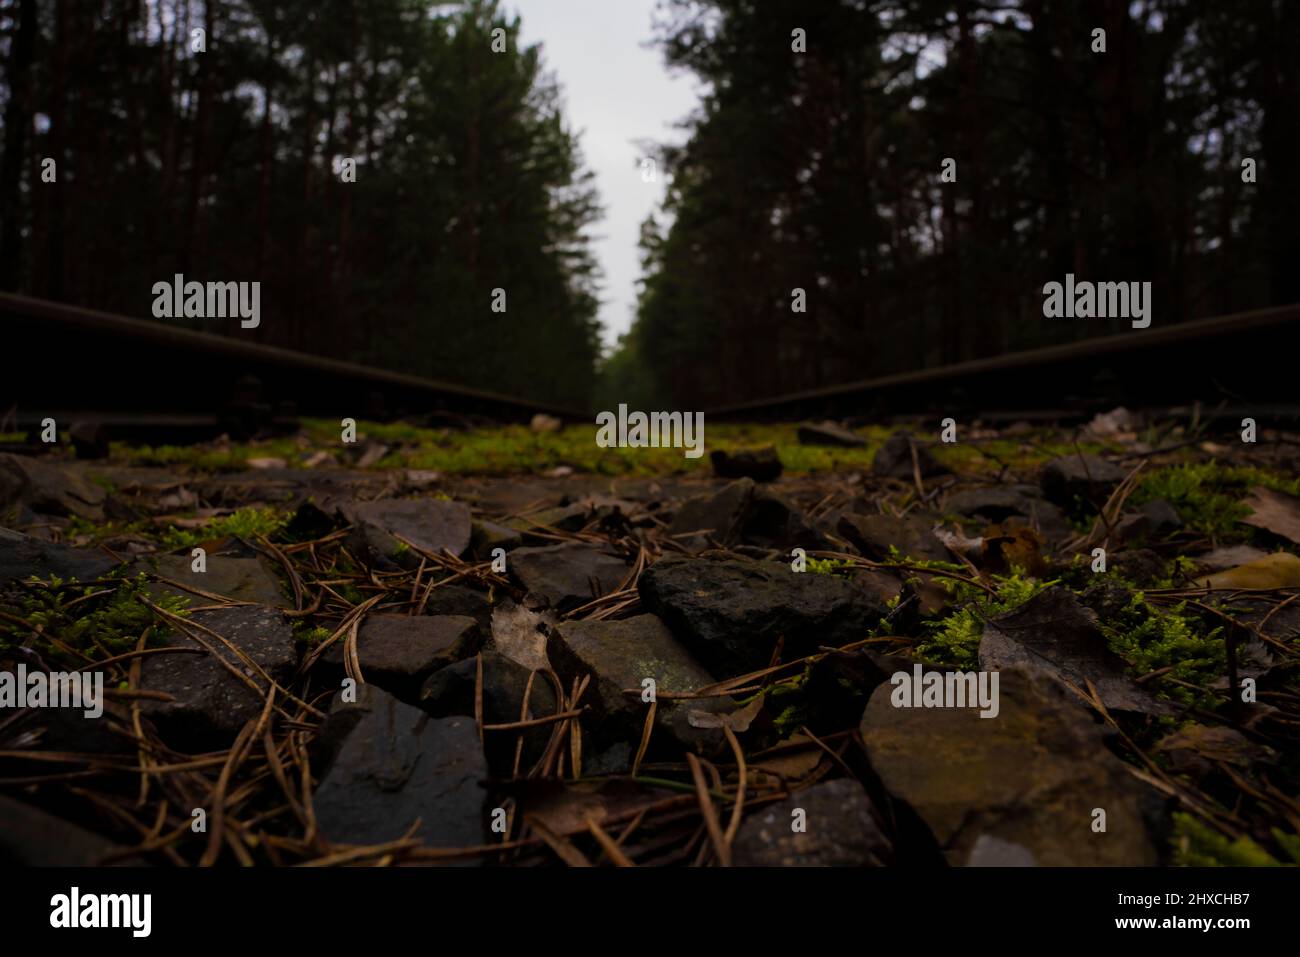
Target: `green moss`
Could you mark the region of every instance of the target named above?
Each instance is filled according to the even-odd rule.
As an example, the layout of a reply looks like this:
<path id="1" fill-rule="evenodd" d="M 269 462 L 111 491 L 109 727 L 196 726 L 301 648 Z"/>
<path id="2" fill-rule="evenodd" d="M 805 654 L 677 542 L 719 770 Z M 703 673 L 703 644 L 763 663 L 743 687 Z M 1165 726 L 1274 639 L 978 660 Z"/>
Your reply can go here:
<path id="1" fill-rule="evenodd" d="M 728 451 L 773 445 L 788 472 L 869 469 L 875 452 L 892 431 L 880 425 L 857 430 L 868 443 L 859 449 L 799 445 L 796 426 L 705 422 L 705 456 L 688 460 L 680 448 L 601 448 L 595 443 L 597 428 L 594 422 L 569 425 L 557 432 L 535 433 L 521 425 L 488 427 L 466 431 L 426 428 L 404 423 L 357 422 L 358 436 L 390 445 L 390 451 L 375 467 L 427 469 L 450 474 L 529 474 L 567 466 L 579 471 L 611 476 L 686 473 L 710 469 L 708 452 L 719 449 Z M 218 472 L 243 470 L 250 457 L 277 457 L 296 468 L 314 450 L 343 451 L 338 420 L 303 419 L 301 435 L 219 448 L 208 446 L 129 447 L 116 442 L 112 447 L 114 458 L 127 464 L 188 467 L 202 471 Z"/>
<path id="2" fill-rule="evenodd" d="M 835 575 L 854 567 L 853 563 L 837 559 L 826 559 L 806 558 L 806 570 L 811 573 L 823 575 Z"/>
<path id="3" fill-rule="evenodd" d="M 282 530 L 292 517 L 288 514 L 275 508 L 254 508 L 250 507 L 238 510 L 227 516 L 216 518 L 199 529 L 181 529 L 172 526 L 162 535 L 162 544 L 169 550 L 189 548 L 204 541 L 230 537 L 252 539 L 259 535 L 269 538 Z"/>
<path id="4" fill-rule="evenodd" d="M 294 620 L 292 628 L 295 641 L 313 646 L 322 642 L 330 637 L 332 633 L 330 629 L 320 626 L 310 625 L 307 620 L 302 618 Z"/>
<path id="5" fill-rule="evenodd" d="M 1130 501 L 1134 506 L 1155 499 L 1164 499 L 1174 507 L 1188 527 L 1218 541 L 1245 541 L 1251 537 L 1253 530 L 1239 521 L 1250 514 L 1250 508 L 1243 501 L 1249 488 L 1257 485 L 1292 494 L 1300 494 L 1300 480 L 1259 468 L 1228 466 L 1211 462 L 1168 466 L 1149 473 L 1141 480 Z"/>
<path id="6" fill-rule="evenodd" d="M 63 645 L 81 652 L 96 660 L 131 651 L 147 628 L 155 625 L 152 646 L 166 629 L 158 629 L 154 613 L 139 600 L 148 586 L 148 576 L 143 573 L 132 579 L 124 579 L 116 587 L 84 586 L 54 578 L 25 589 L 17 600 L 5 607 L 8 613 L 40 629 Z M 72 668 L 84 666 L 84 660 L 59 648 L 53 641 L 18 624 L 5 622 L 0 634 L 0 654 L 22 645 L 34 648 L 49 664 Z M 176 615 L 187 615 L 189 599 L 175 594 L 164 594 L 150 600 Z"/>
<path id="7" fill-rule="evenodd" d="M 1175 828 L 1173 842 L 1175 863 L 1181 866 L 1203 867 L 1212 866 L 1277 866 L 1280 862 L 1253 840 L 1245 836 L 1231 841 L 1192 815 L 1185 813 L 1175 813 L 1173 817 Z"/>
<path id="8" fill-rule="evenodd" d="M 980 440 L 971 442 L 937 443 L 928 446 L 934 458 L 954 472 L 970 475 L 996 475 L 1005 469 L 1015 472 L 1027 473 L 1035 471 L 1048 461 L 1081 451 L 1086 454 L 1099 454 L 1107 450 L 1107 446 L 1094 442 L 1079 443 L 1053 441 L 1054 432 L 1050 430 L 1037 430 L 1021 438 Z"/>
<path id="9" fill-rule="evenodd" d="M 1111 619 L 1101 623 L 1111 649 L 1125 659 L 1134 674 L 1140 676 L 1165 667 L 1171 668 L 1168 677 L 1206 689 L 1226 672 L 1227 652 L 1221 627 L 1207 628 L 1198 615 L 1188 612 L 1185 602 L 1164 610 L 1148 602 L 1142 592 L 1135 592 L 1126 608 Z M 1155 687 L 1174 701 L 1211 710 L 1223 701 L 1220 696 L 1208 690 L 1197 691 L 1166 680 Z"/>
<path id="10" fill-rule="evenodd" d="M 940 620 L 926 625 L 929 634 L 917 647 L 917 654 L 932 663 L 966 669 L 977 668 L 979 646 L 985 624 L 988 619 L 1012 610 L 1021 605 L 1054 582 L 1042 583 L 1026 577 L 1018 571 L 1006 576 L 993 576 L 996 598 L 973 585 L 952 579 L 939 579 L 957 601 L 966 602 L 963 607 Z"/>

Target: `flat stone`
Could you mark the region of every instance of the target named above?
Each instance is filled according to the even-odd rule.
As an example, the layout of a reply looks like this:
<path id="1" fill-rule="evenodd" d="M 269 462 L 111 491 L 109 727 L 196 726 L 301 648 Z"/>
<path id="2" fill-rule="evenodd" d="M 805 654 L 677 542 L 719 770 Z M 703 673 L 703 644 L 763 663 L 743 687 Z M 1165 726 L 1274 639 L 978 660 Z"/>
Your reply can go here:
<path id="1" fill-rule="evenodd" d="M 91 421 L 79 421 L 72 424 L 68 431 L 69 438 L 74 448 L 76 456 L 79 460 L 98 460 L 108 458 L 110 451 L 109 437 L 107 431 L 102 423 Z"/>
<path id="2" fill-rule="evenodd" d="M 833 550 L 836 544 L 820 531 L 801 510 L 772 489 L 761 487 L 755 489 L 743 525 L 741 536 L 746 545 L 776 550 L 787 554 L 796 547 L 812 550 Z"/>
<path id="3" fill-rule="evenodd" d="M 712 673 L 724 678 L 767 666 L 779 637 L 784 639 L 783 659 L 789 660 L 814 652 L 821 645 L 838 646 L 863 638 L 886 611 L 882 603 L 871 593 L 840 577 L 793 572 L 788 564 L 739 560 L 711 560 L 666 556 L 647 569 L 640 578 L 639 591 L 645 609 L 659 616 L 683 644 Z"/>
<path id="4" fill-rule="evenodd" d="M 371 614 L 363 620 L 357 636 L 357 653 L 365 683 L 374 685 L 405 701 L 416 702 L 422 684 L 433 672 L 447 665 L 473 656 L 482 645 L 485 636 L 474 619 L 461 616 L 412 616 L 397 614 Z M 344 658 L 344 639 L 333 644 L 317 663 L 325 680 L 340 680 L 345 673 Z"/>
<path id="5" fill-rule="evenodd" d="M 193 572 L 193 558 L 188 554 L 155 556 L 137 563 L 136 569 L 153 569 L 159 576 L 177 583 L 234 600 L 250 602 L 277 608 L 293 608 L 293 602 L 287 595 L 275 566 L 261 556 L 247 557 L 213 551 L 207 554 L 205 572 Z M 174 593 L 178 590 L 156 582 L 149 587 L 150 594 Z M 206 600 L 187 592 L 180 592 L 197 604 L 208 604 Z"/>
<path id="6" fill-rule="evenodd" d="M 568 543 L 551 546 L 516 549 L 508 558 L 508 570 L 529 593 L 544 597 L 554 609 L 565 610 L 584 604 L 616 589 L 627 576 L 630 567 L 623 559 L 598 546 Z"/>
<path id="7" fill-rule="evenodd" d="M 395 536 L 399 535 L 418 549 L 439 555 L 446 551 L 458 557 L 468 548 L 472 529 L 470 511 L 464 503 L 440 499 L 426 498 L 422 499 L 385 499 L 343 506 L 341 510 L 346 519 L 356 525 L 352 539 L 364 559 L 381 565 L 385 562 L 399 567 L 418 567 L 420 556 L 411 549 L 403 549 Z"/>
<path id="8" fill-rule="evenodd" d="M 982 718 L 975 708 L 897 708 L 891 703 L 892 684 L 878 686 L 865 711 L 859 728 L 873 770 L 894 799 L 908 805 L 929 828 L 950 865 L 967 864 L 979 840 L 986 835 L 1025 849 L 1040 866 L 1154 866 L 1160 859 L 1146 822 L 1161 806 L 1159 795 L 1136 780 L 1106 746 L 1104 733 L 1081 704 L 1049 677 L 1008 669 L 999 674 L 999 712 L 996 718 Z M 1106 832 L 1093 832 L 1093 809 L 1106 811 Z"/>
<path id="9" fill-rule="evenodd" d="M 87 867 L 99 865 L 107 855 L 122 849 L 110 840 L 63 819 L 51 815 L 12 798 L 0 794 L 0 865 L 31 867 Z M 128 859 L 120 863 L 139 864 L 137 859 Z"/>
<path id="10" fill-rule="evenodd" d="M 44 580 L 55 577 L 65 580 L 91 581 L 100 578 L 119 563 L 102 550 L 77 549 L 44 541 L 0 527 L 0 585 L 34 576 Z"/>
<path id="11" fill-rule="evenodd" d="M 669 528 L 669 534 L 677 538 L 692 533 L 702 534 L 727 547 L 739 542 L 754 493 L 755 483 L 752 478 L 742 477 L 714 492 L 690 498 L 677 509 Z"/>
<path id="12" fill-rule="evenodd" d="M 639 740 L 649 705 L 637 695 L 624 694 L 624 689 L 642 689 L 644 679 L 654 679 L 656 692 L 690 692 L 714 683 L 714 679 L 675 638 L 662 621 L 653 615 L 645 614 L 619 620 L 571 621 L 560 623 L 551 633 L 547 649 L 550 661 L 567 688 L 574 679 L 589 674 L 594 677 L 580 702 L 592 710 L 582 721 L 583 730 L 600 747 L 621 740 Z M 729 712 L 735 707 L 729 698 L 715 698 L 678 702 L 665 698 L 658 701 L 655 725 L 685 747 L 713 751 L 721 742 L 721 731 L 691 726 L 688 717 L 690 711 Z"/>
<path id="13" fill-rule="evenodd" d="M 1154 697 L 1127 674 L 1124 661 L 1109 648 L 1095 612 L 1083 604 L 1067 589 L 1054 586 L 1041 592 L 1019 607 L 988 622 L 985 626 L 979 649 L 980 668 L 986 671 L 999 671 L 1010 668 L 1035 669 L 1085 690 L 1091 681 L 1108 710 L 1160 715 L 1173 713 L 1172 706 Z"/>
<path id="14" fill-rule="evenodd" d="M 913 515 L 898 517 L 880 514 L 874 515 L 844 514 L 840 519 L 836 530 L 864 556 L 875 561 L 889 561 L 891 546 L 896 547 L 903 557 L 926 560 L 951 561 L 952 557 L 931 530 L 932 521 Z"/>
<path id="15" fill-rule="evenodd" d="M 418 819 L 421 826 L 414 836 L 427 846 L 462 847 L 483 844 L 487 839 L 483 789 L 480 783 L 488 773 L 472 717 L 451 717 L 436 719 L 373 686 L 359 686 L 356 703 L 345 704 L 337 693 L 326 725 L 337 720 L 346 727 L 338 736 L 337 750 L 314 795 L 313 805 L 322 836 L 337 844 L 370 845 L 400 839 Z M 460 863 L 478 863 L 472 858 Z"/>
<path id="16" fill-rule="evenodd" d="M 1039 531 L 1050 542 L 1070 536 L 1072 530 L 1063 511 L 1056 505 L 1044 499 L 1038 487 L 1025 485 L 994 485 L 963 488 L 949 495 L 944 504 L 944 511 L 997 524 L 1005 523 L 1010 519 L 1019 519 Z"/>
<path id="17" fill-rule="evenodd" d="M 430 615 L 455 615 L 473 618 L 486 635 L 491 632 L 493 606 L 487 595 L 471 588 L 453 584 L 435 587 L 428 594 L 423 613 Z"/>
<path id="18" fill-rule="evenodd" d="M 919 469 L 922 479 L 949 474 L 949 470 L 938 462 L 927 448 L 923 447 L 916 438 L 905 432 L 897 432 L 888 439 L 877 452 L 873 459 L 872 470 L 875 475 L 883 477 L 890 477 L 908 481 L 914 480 L 916 469 Z M 916 452 L 916 467 L 914 470 L 912 450 L 914 444 Z"/>
<path id="19" fill-rule="evenodd" d="M 97 522 L 104 518 L 105 490 L 71 469 L 22 456 L 0 453 L 0 511 L 15 506 L 25 506 L 38 513 L 62 516 L 75 516 Z"/>
<path id="20" fill-rule="evenodd" d="M 1125 470 L 1107 460 L 1095 455 L 1073 454 L 1050 461 L 1043 466 L 1040 477 L 1040 483 L 1044 493 L 1049 500 L 1062 507 L 1071 508 L 1078 499 L 1100 509 L 1116 486 L 1127 476 Z"/>
<path id="21" fill-rule="evenodd" d="M 758 482 L 767 482 L 774 481 L 782 474 L 783 466 L 775 448 L 771 446 L 758 449 L 746 449 L 729 452 L 722 450 L 715 450 L 709 454 L 714 474 L 721 478 L 733 479 L 746 477 Z"/>
<path id="22" fill-rule="evenodd" d="M 805 445 L 817 445 L 843 447 L 860 447 L 866 445 L 866 439 L 834 422 L 826 421 L 821 423 L 803 423 L 798 428 L 797 435 L 799 443 Z"/>
<path id="23" fill-rule="evenodd" d="M 142 658 L 141 688 L 166 693 L 177 699 L 172 702 L 141 700 L 141 711 L 153 721 L 168 744 L 196 749 L 228 746 L 243 725 L 260 715 L 264 700 L 209 654 L 158 654 Z M 245 653 L 282 686 L 290 679 L 298 659 L 292 629 L 279 610 L 265 606 L 249 605 L 194 612 L 189 619 L 212 630 Z M 230 662 L 261 688 L 266 682 L 216 638 L 199 632 L 220 657 Z M 194 649 L 203 647 L 185 635 L 173 632 L 166 645 Z"/>
<path id="24" fill-rule="evenodd" d="M 733 863 L 739 866 L 756 867 L 883 867 L 892 862 L 891 843 L 879 825 L 872 803 L 860 784 L 853 780 L 842 778 L 823 782 L 798 791 L 783 801 L 766 806 L 744 819 L 733 843 Z M 802 809 L 807 831 L 799 833 L 792 830 L 796 810 Z"/>
<path id="25" fill-rule="evenodd" d="M 1235 545 L 1216 549 L 1193 558 L 1203 572 L 1218 572 L 1266 559 L 1269 553 L 1262 549 L 1248 545 Z"/>
<path id="26" fill-rule="evenodd" d="M 483 681 L 483 720 L 486 725 L 505 724 L 551 716 L 558 711 L 553 683 L 540 673 L 528 684 L 534 671 L 490 649 L 481 653 Z M 474 657 L 440 669 L 427 679 L 420 692 L 419 706 L 433 717 L 460 715 L 472 718 L 474 714 L 478 663 Z M 521 733 L 488 731 L 484 736 L 485 755 L 494 774 L 503 777 L 512 776 L 516 743 Z M 523 749 L 520 758 L 521 774 L 525 772 L 541 758 L 552 733 L 553 725 L 542 725 L 522 731 Z"/>
<path id="27" fill-rule="evenodd" d="M 471 555 L 477 560 L 484 561 L 493 558 L 493 551 L 499 547 L 508 553 L 523 544 L 523 536 L 519 530 L 486 520 L 474 520 L 472 526 L 470 548 Z"/>

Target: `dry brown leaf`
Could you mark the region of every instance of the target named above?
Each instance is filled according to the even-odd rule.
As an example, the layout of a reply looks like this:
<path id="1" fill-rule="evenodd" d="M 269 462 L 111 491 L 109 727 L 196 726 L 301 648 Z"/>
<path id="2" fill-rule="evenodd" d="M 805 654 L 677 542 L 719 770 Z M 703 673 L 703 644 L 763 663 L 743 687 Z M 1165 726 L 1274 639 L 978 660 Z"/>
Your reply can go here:
<path id="1" fill-rule="evenodd" d="M 492 617 L 492 637 L 496 650 L 501 654 L 532 670 L 549 669 L 549 661 L 546 654 L 546 636 L 544 631 L 557 621 L 552 611 L 536 612 L 510 602 L 506 602 L 494 609 Z"/>
<path id="2" fill-rule="evenodd" d="M 748 730 L 752 722 L 762 708 L 764 696 L 759 694 L 748 704 L 730 713 L 709 712 L 697 709 L 690 710 L 687 715 L 688 723 L 693 727 L 703 729 L 729 727 L 736 733 L 742 733 Z"/>
<path id="3" fill-rule="evenodd" d="M 1264 530 L 1285 538 L 1300 545 L 1300 498 L 1263 487 L 1253 487 L 1245 502 L 1252 510 L 1252 514 L 1242 519 L 1244 523 Z"/>

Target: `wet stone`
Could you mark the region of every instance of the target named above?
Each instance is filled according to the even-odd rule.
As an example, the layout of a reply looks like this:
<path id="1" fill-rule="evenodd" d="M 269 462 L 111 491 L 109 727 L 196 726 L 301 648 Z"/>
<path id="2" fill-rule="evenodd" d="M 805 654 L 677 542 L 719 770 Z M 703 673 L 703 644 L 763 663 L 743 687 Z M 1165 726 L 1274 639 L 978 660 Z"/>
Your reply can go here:
<path id="1" fill-rule="evenodd" d="M 368 845 L 400 839 L 417 820 L 421 823 L 414 838 L 433 847 L 462 847 L 482 844 L 488 839 L 482 783 L 488 772 L 472 717 L 434 718 L 370 685 L 359 686 L 356 703 L 345 704 L 337 694 L 326 724 L 341 722 L 344 729 L 336 734 L 336 751 L 312 799 L 322 836 L 335 844 Z M 474 864 L 478 860 L 470 857 L 457 863 Z"/>

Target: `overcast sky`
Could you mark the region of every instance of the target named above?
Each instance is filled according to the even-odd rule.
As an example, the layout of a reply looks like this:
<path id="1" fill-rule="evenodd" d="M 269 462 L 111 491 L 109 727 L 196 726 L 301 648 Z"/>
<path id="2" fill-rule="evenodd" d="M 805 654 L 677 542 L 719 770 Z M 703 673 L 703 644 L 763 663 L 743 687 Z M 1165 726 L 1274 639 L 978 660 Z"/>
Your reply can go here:
<path id="1" fill-rule="evenodd" d="M 669 75 L 657 49 L 648 48 L 655 0 L 510 0 L 504 5 L 520 13 L 523 43 L 542 43 L 545 66 L 556 75 L 563 90 L 566 120 L 579 135 L 585 163 L 594 173 L 605 215 L 593 228 L 595 251 L 604 273 L 601 318 L 605 343 L 610 344 L 631 325 L 640 269 L 637 244 L 641 223 L 663 195 L 662 175 L 653 183 L 643 182 L 637 140 L 680 141 L 681 136 L 671 125 L 689 114 L 697 102 L 696 85 L 688 75 Z"/>

